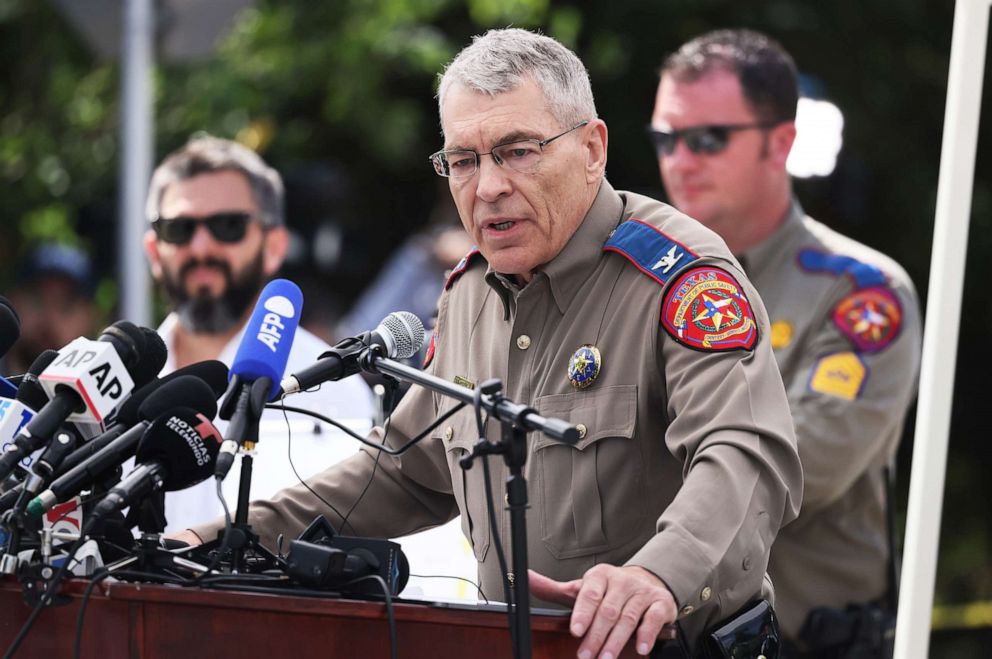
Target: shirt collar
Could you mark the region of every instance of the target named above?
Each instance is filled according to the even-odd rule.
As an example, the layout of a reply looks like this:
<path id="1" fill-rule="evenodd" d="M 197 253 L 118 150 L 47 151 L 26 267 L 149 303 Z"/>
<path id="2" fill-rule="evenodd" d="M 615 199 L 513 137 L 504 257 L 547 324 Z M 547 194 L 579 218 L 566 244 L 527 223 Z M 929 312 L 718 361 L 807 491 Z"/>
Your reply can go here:
<path id="1" fill-rule="evenodd" d="M 624 206 L 623 199 L 604 178 L 594 202 L 574 233 L 556 257 L 536 269 L 532 282 L 541 276 L 548 279 L 552 296 L 559 312 L 564 313 L 578 289 L 595 268 L 595 264 L 603 255 L 602 247 L 611 233 L 620 222 Z M 488 267 L 485 280 L 499 295 L 504 305 L 505 317 L 509 318 L 512 301 L 520 289 L 505 276 Z"/>
<path id="2" fill-rule="evenodd" d="M 747 250 L 742 254 L 736 256 L 744 265 L 744 269 L 748 277 L 752 279 L 757 276 L 767 267 L 781 259 L 788 257 L 790 252 L 788 248 L 790 243 L 801 235 L 802 225 L 802 218 L 806 215 L 798 200 L 794 196 L 785 218 L 778 228 L 765 240 Z"/>

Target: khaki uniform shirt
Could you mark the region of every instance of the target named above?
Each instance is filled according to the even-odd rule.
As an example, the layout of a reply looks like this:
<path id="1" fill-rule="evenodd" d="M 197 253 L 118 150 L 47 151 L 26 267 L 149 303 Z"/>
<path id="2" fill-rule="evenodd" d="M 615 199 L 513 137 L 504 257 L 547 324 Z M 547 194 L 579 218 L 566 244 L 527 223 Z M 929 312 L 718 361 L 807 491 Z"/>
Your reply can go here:
<path id="1" fill-rule="evenodd" d="M 905 413 L 915 394 L 920 354 L 921 321 L 916 293 L 909 277 L 895 261 L 832 230 L 805 215 L 795 202 L 785 223 L 767 241 L 745 253 L 742 258 L 751 281 L 759 289 L 772 323 L 772 346 L 789 396 L 804 473 L 804 497 L 800 518 L 778 533 L 769 568 L 776 590 L 776 610 L 784 633 L 794 640 L 811 607 L 817 606 L 839 607 L 876 600 L 885 594 L 888 547 L 886 532 L 884 466 L 892 462 L 902 432 Z"/>
<path id="2" fill-rule="evenodd" d="M 561 253 L 538 270 L 523 289 L 488 268 L 481 255 L 469 262 L 441 297 L 431 373 L 444 379 L 478 384 L 489 378 L 501 378 L 507 398 L 585 428 L 577 446 L 563 445 L 535 432 L 528 436 L 527 482 L 530 506 L 527 519 L 529 567 L 556 580 L 573 580 L 598 563 L 640 565 L 662 578 L 675 596 L 687 636 L 693 642 L 704 627 L 726 617 L 762 592 L 768 552 L 779 526 L 796 516 L 801 496 L 801 473 L 785 393 L 767 340 L 768 322 L 759 299 L 719 237 L 670 207 L 642 196 L 614 191 L 605 180 L 593 207 Z M 355 506 L 342 532 L 365 536 L 394 537 L 431 527 L 459 515 L 479 563 L 482 589 L 490 597 L 502 597 L 501 577 L 487 514 L 482 465 L 463 471 L 457 462 L 478 439 L 474 414 L 468 407 L 444 422 L 431 437 L 397 459 L 364 451 L 320 474 L 310 484 L 342 513 Z M 692 264 L 717 264 L 742 284 L 757 317 L 759 339 L 754 349 L 704 353 L 675 342 L 659 322 L 665 288 L 622 256 L 603 249 L 619 222 L 633 218 L 660 229 L 701 257 Z M 340 529 L 342 521 L 300 486 L 252 506 L 250 521 L 270 547 L 277 533 L 296 534 L 317 514 L 323 513 Z M 455 403 L 415 386 L 404 398 L 389 423 L 387 442 L 394 447 L 419 433 Z M 570 357 L 584 343 L 598 347 L 602 357 L 599 375 L 589 387 L 578 390 L 568 379 Z M 490 459 L 498 530 L 510 564 L 510 521 L 503 502 L 507 469 L 500 458 Z M 490 421 L 485 430 L 490 439 L 499 438 L 499 424 Z M 217 527 L 194 529 L 202 537 L 214 537 Z M 372 432 L 381 441 L 382 428 Z"/>

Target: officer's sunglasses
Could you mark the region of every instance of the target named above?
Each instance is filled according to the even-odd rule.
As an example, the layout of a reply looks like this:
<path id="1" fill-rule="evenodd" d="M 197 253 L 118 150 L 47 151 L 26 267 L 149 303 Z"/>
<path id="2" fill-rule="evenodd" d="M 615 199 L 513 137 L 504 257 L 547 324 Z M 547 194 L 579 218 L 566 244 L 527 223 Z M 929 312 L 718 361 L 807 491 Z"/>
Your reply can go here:
<path id="1" fill-rule="evenodd" d="M 156 218 L 151 224 L 159 240 L 171 244 L 184 245 L 189 243 L 199 225 L 205 225 L 209 232 L 217 241 L 225 243 L 238 243 L 245 237 L 248 223 L 254 219 L 254 214 L 243 211 L 224 211 L 201 217 L 179 216 L 172 218 Z"/>
<path id="2" fill-rule="evenodd" d="M 684 140 L 686 146 L 692 153 L 712 155 L 720 153 L 727 147 L 732 133 L 739 131 L 757 129 L 766 130 L 776 126 L 778 122 L 763 122 L 746 124 L 726 124 L 704 125 L 670 131 L 664 131 L 652 126 L 647 126 L 647 133 L 659 157 L 673 155 L 679 139 Z"/>

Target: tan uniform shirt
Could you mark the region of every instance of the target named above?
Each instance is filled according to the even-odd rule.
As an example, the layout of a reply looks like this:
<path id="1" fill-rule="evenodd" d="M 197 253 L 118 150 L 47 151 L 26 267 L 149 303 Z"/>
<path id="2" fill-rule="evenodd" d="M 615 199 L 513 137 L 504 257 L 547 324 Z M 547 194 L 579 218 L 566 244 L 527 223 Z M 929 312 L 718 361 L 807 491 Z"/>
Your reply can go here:
<path id="1" fill-rule="evenodd" d="M 892 461 L 902 432 L 904 416 L 915 393 L 920 354 L 921 324 L 917 296 L 908 274 L 891 259 L 835 232 L 805 215 L 795 203 L 784 225 L 765 242 L 742 255 L 747 273 L 761 294 L 772 323 L 772 344 L 789 396 L 804 473 L 805 490 L 800 518 L 781 531 L 773 548 L 769 570 L 776 589 L 776 608 L 784 633 L 794 639 L 811 607 L 817 606 L 843 607 L 878 599 L 885 593 L 887 549 L 883 467 Z"/>
<path id="2" fill-rule="evenodd" d="M 501 378 L 507 398 L 534 406 L 541 414 L 584 425 L 585 434 L 576 446 L 563 445 L 533 432 L 528 438 L 528 556 L 530 568 L 558 580 L 573 580 L 598 563 L 641 565 L 662 578 L 676 597 L 687 636 L 694 640 L 705 626 L 725 617 L 762 592 L 768 552 L 779 526 L 797 515 L 801 494 L 801 473 L 785 393 L 767 340 L 768 320 L 757 296 L 718 236 L 668 206 L 639 195 L 615 192 L 605 181 L 593 207 L 563 250 L 521 290 L 487 268 L 481 256 L 471 262 L 440 298 L 436 354 L 429 370 L 448 381 L 458 378 L 477 384 L 489 378 Z M 465 408 L 439 427 L 433 436 L 397 460 L 363 453 L 324 472 L 311 485 L 340 511 L 348 511 L 371 478 L 373 482 L 352 512 L 344 532 L 392 538 L 436 525 L 461 513 L 463 528 L 479 561 L 482 589 L 491 597 L 502 597 L 501 577 L 487 518 L 482 466 L 464 472 L 457 463 L 478 438 L 473 412 Z M 716 264 L 741 282 L 757 316 L 759 339 L 754 349 L 704 353 L 676 342 L 659 324 L 664 288 L 622 256 L 602 249 L 617 224 L 633 217 L 661 230 L 702 257 L 691 264 Z M 270 547 L 277 533 L 296 534 L 318 513 L 325 513 L 339 529 L 342 522 L 300 486 L 253 506 L 250 520 Z M 414 386 L 394 414 L 387 439 L 394 447 L 420 432 L 454 403 Z M 602 355 L 600 374 L 588 388 L 578 389 L 568 379 L 569 358 L 584 344 L 596 346 Z M 506 470 L 501 459 L 491 461 L 500 539 L 509 548 L 509 516 L 503 505 Z M 668 274 L 670 283 L 691 259 L 684 256 Z M 498 438 L 498 424 L 488 423 L 487 437 Z M 215 528 L 196 530 L 203 537 L 214 537 Z"/>

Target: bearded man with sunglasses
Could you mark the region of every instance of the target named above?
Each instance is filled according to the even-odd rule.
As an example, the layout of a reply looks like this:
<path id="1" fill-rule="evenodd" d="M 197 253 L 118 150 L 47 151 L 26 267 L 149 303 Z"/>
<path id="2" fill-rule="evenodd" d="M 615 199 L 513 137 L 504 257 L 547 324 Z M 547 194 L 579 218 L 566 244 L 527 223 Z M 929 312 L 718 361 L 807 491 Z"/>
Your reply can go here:
<path id="1" fill-rule="evenodd" d="M 890 631 L 895 599 L 891 530 L 887 529 L 887 475 L 900 439 L 906 410 L 913 398 L 919 361 L 921 324 L 917 296 L 907 273 L 893 260 L 824 226 L 806 215 L 792 193 L 786 161 L 796 134 L 797 74 L 791 56 L 767 36 L 745 30 L 724 30 L 706 34 L 685 44 L 663 63 L 649 135 L 656 148 L 664 184 L 671 203 L 721 235 L 761 294 L 771 319 L 771 344 L 789 396 L 805 478 L 803 506 L 799 519 L 781 530 L 772 549 L 769 571 L 776 589 L 776 608 L 793 657 L 885 657 L 885 635 Z"/>
<path id="2" fill-rule="evenodd" d="M 169 351 L 163 374 L 199 361 L 217 359 L 231 366 L 257 298 L 267 281 L 278 272 L 286 255 L 289 239 L 284 219 L 284 189 L 280 175 L 249 148 L 232 141 L 204 135 L 196 137 L 164 159 L 153 174 L 145 210 L 151 225 L 143 240 L 154 278 L 162 284 L 172 310 L 159 329 Z M 293 404 L 333 417 L 366 420 L 373 418 L 372 392 L 359 377 L 324 384 L 317 392 L 304 392 Z M 221 510 L 212 481 L 166 495 L 167 531 L 180 530 L 216 516 Z M 313 364 L 329 345 L 300 326 L 295 333 L 286 372 L 295 372 Z M 282 414 L 269 409 L 263 418 L 283 419 Z M 264 459 L 257 466 L 264 469 Z"/>

